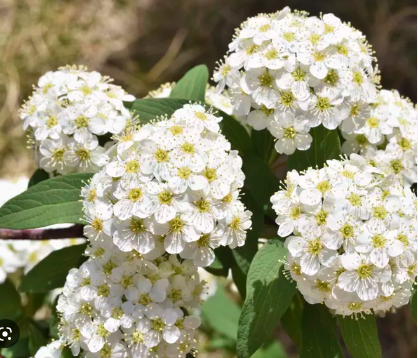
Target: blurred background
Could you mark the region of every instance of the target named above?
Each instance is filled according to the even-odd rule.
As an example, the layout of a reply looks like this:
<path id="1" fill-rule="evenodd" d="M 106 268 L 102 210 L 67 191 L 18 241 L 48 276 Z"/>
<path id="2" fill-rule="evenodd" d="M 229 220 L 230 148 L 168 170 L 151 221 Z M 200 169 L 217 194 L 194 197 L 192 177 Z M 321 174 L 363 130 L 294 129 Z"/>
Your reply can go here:
<path id="1" fill-rule="evenodd" d="M 213 71 L 216 61 L 224 56 L 235 28 L 248 17 L 261 12 L 274 12 L 285 6 L 307 11 L 314 15 L 331 12 L 364 32 L 376 52 L 384 89 L 395 89 L 416 103 L 417 13 L 416 2 L 411 0 L 353 0 L 344 2 L 335 0 L 228 0 L 118 0 L 0 0 L 0 178 L 13 178 L 24 175 L 29 176 L 35 169 L 18 114 L 19 107 L 32 91 L 32 86 L 43 73 L 66 64 L 83 64 L 115 79 L 115 83 L 121 85 L 131 94 L 141 98 L 164 82 L 176 81 L 193 65 L 204 63 Z M 385 357 L 416 357 L 416 328 L 406 306 L 398 315 L 390 315 L 380 322 L 380 334 Z M 232 341 L 223 334 L 215 333 L 215 344 L 212 326 L 208 324 L 202 357 L 232 357 L 233 353 L 226 347 Z M 298 356 L 293 343 L 279 327 L 276 333 L 289 357 Z M 228 286 L 228 282 L 221 284 L 227 287 L 225 295 L 232 295 L 239 304 L 239 299 Z"/>

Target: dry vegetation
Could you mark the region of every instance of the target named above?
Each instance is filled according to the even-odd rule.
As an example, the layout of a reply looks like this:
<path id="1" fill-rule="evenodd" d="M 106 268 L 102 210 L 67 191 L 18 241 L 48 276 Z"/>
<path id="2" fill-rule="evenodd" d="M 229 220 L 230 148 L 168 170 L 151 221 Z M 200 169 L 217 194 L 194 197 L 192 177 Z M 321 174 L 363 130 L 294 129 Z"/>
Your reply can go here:
<path id="1" fill-rule="evenodd" d="M 416 2 L 403 0 L 379 0 L 323 1 L 291 0 L 287 1 L 269 0 L 121 0 L 117 1 L 107 0 L 0 0 L 0 177 L 10 177 L 30 174 L 34 168 L 18 114 L 18 109 L 25 98 L 30 95 L 32 85 L 42 73 L 66 64 L 79 63 L 111 76 L 131 93 L 140 97 L 163 82 L 177 80 L 191 65 L 205 62 L 212 70 L 216 60 L 223 56 L 234 29 L 247 17 L 260 12 L 272 12 L 286 5 L 307 10 L 313 14 L 333 12 L 344 20 L 351 20 L 352 24 L 364 32 L 376 51 L 385 88 L 396 88 L 416 103 Z M 382 340 L 387 357 L 411 357 L 416 351 L 416 333 L 406 308 L 400 314 L 391 316 L 381 328 Z M 289 345 L 288 353 L 294 349 Z"/>

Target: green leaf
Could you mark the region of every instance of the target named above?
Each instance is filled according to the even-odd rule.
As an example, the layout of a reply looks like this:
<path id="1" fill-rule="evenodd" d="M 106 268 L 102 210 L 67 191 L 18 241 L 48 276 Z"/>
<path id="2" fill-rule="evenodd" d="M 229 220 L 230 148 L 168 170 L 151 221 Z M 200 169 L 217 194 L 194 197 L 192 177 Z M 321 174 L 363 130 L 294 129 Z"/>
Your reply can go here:
<path id="1" fill-rule="evenodd" d="M 26 358 L 30 356 L 29 347 L 29 337 L 22 338 L 22 335 L 14 346 L 9 348 L 5 348 L 1 350 L 1 355 L 5 358 Z"/>
<path id="2" fill-rule="evenodd" d="M 205 270 L 212 274 L 216 276 L 220 276 L 227 277 L 228 275 L 228 268 L 223 266 L 222 262 L 216 257 L 216 249 L 215 252 L 215 259 L 213 263 L 209 266 L 208 267 L 204 267 Z"/>
<path id="3" fill-rule="evenodd" d="M 238 327 L 238 322 L 240 314 L 240 310 L 239 306 L 230 300 L 227 296 L 223 287 L 218 286 L 216 293 L 205 302 L 202 307 L 202 316 L 204 320 L 212 329 L 230 339 L 236 340 Z"/>
<path id="4" fill-rule="evenodd" d="M 29 326 L 29 350 L 32 356 L 34 356 L 36 352 L 37 352 L 39 348 L 47 344 L 47 340 L 43 333 L 41 331 L 34 323 L 30 323 Z"/>
<path id="5" fill-rule="evenodd" d="M 220 123 L 221 132 L 228 140 L 231 143 L 232 149 L 235 149 L 239 151 L 241 155 L 252 152 L 251 140 L 247 131 L 236 119 L 222 111 L 217 109 L 217 115 L 222 117 L 223 119 Z"/>
<path id="6" fill-rule="evenodd" d="M 251 153 L 243 157 L 243 168 L 246 178 L 245 184 L 250 190 L 253 196 L 262 210 L 269 216 L 274 219 L 278 216 L 274 213 L 270 199 L 273 194 L 280 189 L 280 184 L 279 180 L 272 172 L 266 163 L 263 162 L 259 157 Z"/>
<path id="7" fill-rule="evenodd" d="M 57 312 L 56 308 L 58 301 L 59 296 L 57 296 L 52 304 L 51 309 L 51 315 L 49 318 L 49 326 L 50 336 L 55 339 L 59 339 L 59 325 L 60 321 Z"/>
<path id="8" fill-rule="evenodd" d="M 37 228 L 60 223 L 73 223 L 84 224 L 82 210 L 82 204 L 80 201 L 80 193 L 82 188 L 93 174 L 70 174 L 53 178 L 40 182 L 21 194 L 11 199 L 0 208 L 0 228 L 21 229 Z"/>
<path id="9" fill-rule="evenodd" d="M 313 136 L 313 141 L 310 148 L 306 151 L 297 151 L 293 154 L 289 156 L 288 163 L 288 169 L 289 171 L 294 169 L 298 171 L 305 170 L 310 167 L 314 168 L 317 167 L 322 168 L 328 159 L 338 159 L 341 154 L 341 147 L 338 130 L 329 130 L 321 125 L 311 129 L 309 133 Z"/>
<path id="10" fill-rule="evenodd" d="M 272 239 L 259 250 L 255 256 L 251 264 L 247 279 L 247 295 L 242 310 L 239 322 L 237 349 L 238 358 L 248 358 L 269 339 L 273 330 L 277 325 L 281 317 L 290 305 L 293 296 L 296 290 L 296 286 L 285 277 L 282 269 L 287 250 L 285 249 L 280 241 L 276 239 Z"/>
<path id="11" fill-rule="evenodd" d="M 177 83 L 174 87 L 170 94 L 170 98 L 179 98 L 203 102 L 205 101 L 205 95 L 206 89 L 208 82 L 209 77 L 209 73 L 208 69 L 206 65 L 200 65 L 193 68 L 186 73 Z"/>
<path id="12" fill-rule="evenodd" d="M 345 344 L 348 350 L 353 358 L 378 358 L 382 357 L 382 352 L 378 335 L 378 332 L 376 324 L 376 316 L 371 314 L 369 315 L 365 315 L 365 318 L 357 318 L 338 316 L 338 321 Z"/>
<path id="13" fill-rule="evenodd" d="M 238 247 L 232 251 L 233 255 L 237 264 L 245 275 L 248 273 L 250 266 L 251 262 L 257 251 L 258 247 L 258 240 L 260 236 L 264 223 L 264 216 L 258 205 L 256 201 L 249 191 L 244 189 L 243 192 L 242 200 L 248 210 L 249 210 L 253 213 L 252 218 L 252 228 L 247 233 L 246 241 L 244 246 Z"/>
<path id="14" fill-rule="evenodd" d="M 45 300 L 46 294 L 44 293 L 27 293 L 27 301 L 25 305 L 25 316 L 29 317 L 33 317 L 38 310 L 43 306 Z"/>
<path id="15" fill-rule="evenodd" d="M 265 163 L 270 164 L 273 159 L 277 156 L 277 152 L 274 148 L 274 138 L 268 130 L 266 129 L 259 131 L 253 129 L 251 133 L 251 139 L 253 148 L 256 155 L 262 159 Z"/>
<path id="16" fill-rule="evenodd" d="M 42 181 L 46 180 L 50 178 L 50 176 L 47 172 L 42 169 L 37 169 L 32 176 L 29 181 L 28 186 L 29 188 Z"/>
<path id="17" fill-rule="evenodd" d="M 304 304 L 304 300 L 299 293 L 295 294 L 291 303 L 289 307 L 281 319 L 281 323 L 283 327 L 286 331 L 290 337 L 299 348 L 302 343 L 302 317 Z"/>
<path id="18" fill-rule="evenodd" d="M 72 353 L 70 348 L 67 346 L 65 346 L 61 352 L 60 358 L 72 358 L 74 357 Z"/>
<path id="19" fill-rule="evenodd" d="M 281 344 L 277 341 L 273 341 L 272 343 L 268 344 L 265 345 L 256 351 L 251 357 L 252 358 L 286 358 L 286 354 Z"/>
<path id="20" fill-rule="evenodd" d="M 0 285 L 0 298 L 1 303 L 0 306 L 0 319 L 9 319 L 15 321 L 23 314 L 23 308 L 21 302 L 21 298 L 15 287 L 12 282 L 8 279 L 6 279 L 5 282 Z"/>
<path id="21" fill-rule="evenodd" d="M 213 349 L 219 349 L 231 351 L 235 349 L 236 339 L 225 338 L 224 336 L 220 336 L 218 337 L 212 338 L 210 341 L 210 348 Z"/>
<path id="22" fill-rule="evenodd" d="M 417 289 L 415 285 L 412 295 L 411 302 L 410 301 L 411 313 L 412 317 L 415 323 L 417 323 Z"/>
<path id="23" fill-rule="evenodd" d="M 147 123 L 159 116 L 167 115 L 169 117 L 178 109 L 189 103 L 189 100 L 183 99 L 161 98 L 147 98 L 145 99 L 138 99 L 133 102 L 131 108 L 139 117 L 140 123 Z"/>
<path id="24" fill-rule="evenodd" d="M 300 352 L 300 358 L 340 358 L 344 357 L 339 341 L 337 330 L 336 319 L 331 316 L 328 309 L 325 305 L 317 304 L 313 305 L 309 304 L 305 304 L 302 320 L 302 346 Z"/>
<path id="25" fill-rule="evenodd" d="M 48 292 L 53 289 L 63 287 L 70 268 L 77 268 L 85 261 L 85 257 L 82 255 L 86 248 L 87 244 L 81 244 L 64 248 L 53 252 L 31 269 L 22 279 L 19 289 L 22 292 L 30 292 L 41 293 Z"/>
<path id="26" fill-rule="evenodd" d="M 249 191 L 244 188 L 243 193 L 242 200 L 248 210 L 249 210 L 253 213 L 252 220 L 252 229 L 247 232 L 246 242 L 244 246 L 238 247 L 232 251 L 237 266 L 232 267 L 232 275 L 235 283 L 243 299 L 245 299 L 246 293 L 246 278 L 252 261 L 258 249 L 258 242 L 264 222 L 264 216 L 257 203 Z"/>
<path id="27" fill-rule="evenodd" d="M 204 269 L 213 274 L 218 276 L 222 276 L 227 277 L 229 269 L 235 265 L 235 261 L 233 257 L 232 251 L 229 247 L 221 246 L 214 250 L 215 256 L 215 260 L 212 265 Z"/>

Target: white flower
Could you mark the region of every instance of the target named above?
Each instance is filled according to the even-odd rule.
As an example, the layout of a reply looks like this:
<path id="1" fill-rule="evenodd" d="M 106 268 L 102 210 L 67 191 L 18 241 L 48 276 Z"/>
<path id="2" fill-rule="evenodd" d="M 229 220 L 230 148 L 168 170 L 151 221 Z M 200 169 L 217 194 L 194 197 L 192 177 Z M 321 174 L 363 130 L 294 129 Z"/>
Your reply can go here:
<path id="1" fill-rule="evenodd" d="M 300 200 L 303 204 L 310 205 L 316 205 L 320 203 L 322 198 L 326 198 L 332 188 L 332 184 L 330 180 L 330 174 L 333 172 L 326 168 L 319 169 L 321 170 L 308 169 L 305 175 L 299 178 L 298 185 L 303 189 L 300 194 Z"/>
<path id="2" fill-rule="evenodd" d="M 123 89 L 110 83 L 111 79 L 104 77 L 99 72 L 87 72 L 85 67 L 67 66 L 53 72 L 49 72 L 40 78 L 33 94 L 21 109 L 20 114 L 25 130 L 31 129 L 29 136 L 33 137 L 35 152 L 39 166 L 49 172 L 56 171 L 61 174 L 72 172 L 88 171 L 93 172 L 97 171 L 98 160 L 95 156 L 104 152 L 103 146 L 99 146 L 95 135 L 102 136 L 110 134 L 119 134 L 125 130 L 128 124 L 133 124 L 132 114 L 123 106 L 123 101 L 134 101 L 133 96 L 127 95 Z M 83 149 L 90 153 L 80 153 Z M 76 148 L 68 148 L 68 144 Z M 66 153 L 66 158 L 62 157 Z"/>
<path id="3" fill-rule="evenodd" d="M 380 234 L 376 234 L 374 235 L 369 232 L 366 229 L 362 234 L 357 237 L 357 244 L 355 249 L 360 253 L 369 254 L 370 258 L 370 262 L 380 268 L 384 268 L 388 265 L 390 257 L 396 257 L 402 254 L 404 249 L 403 244 L 398 240 L 396 240 L 397 230 L 393 230 Z"/>
<path id="4" fill-rule="evenodd" d="M 133 217 L 126 220 L 114 222 L 113 242 L 121 251 L 128 252 L 134 250 L 138 251 L 141 254 L 145 254 L 154 249 L 156 237 L 150 230 L 149 225 L 149 220 L 145 220 Z"/>
<path id="5" fill-rule="evenodd" d="M 304 173 L 289 172 L 285 186 L 271 197 L 273 208 L 278 216 L 276 222 L 279 226 L 279 235 L 283 237 L 294 234 L 286 239 L 285 246 L 288 250 L 285 268 L 295 282 L 309 304 L 323 303 L 340 315 L 368 314 L 391 310 L 407 303 L 411 293 L 411 285 L 416 277 L 417 247 L 415 218 L 416 212 L 416 197 L 409 188 L 404 186 L 405 182 L 401 176 L 379 170 L 366 159 L 356 154 L 351 154 L 350 158 L 339 160 L 328 160 L 325 167 L 321 169 L 309 169 Z"/>
<path id="6" fill-rule="evenodd" d="M 348 292 L 356 292 L 361 300 L 367 301 L 375 299 L 378 294 L 378 282 L 384 282 L 390 278 L 383 275 L 381 270 L 372 264 L 370 260 L 357 254 L 348 254 L 342 256 L 342 266 L 346 271 L 339 276 L 337 285 L 342 289 Z"/>
<path id="7" fill-rule="evenodd" d="M 322 124 L 328 129 L 333 130 L 345 119 L 350 118 L 344 126 L 350 126 L 350 121 L 363 120 L 364 108 L 378 99 L 376 87 L 379 77 L 373 68 L 373 54 L 363 35 L 350 25 L 343 22 L 332 14 L 325 14 L 320 18 L 298 11 L 291 12 L 288 7 L 275 14 L 260 14 L 243 22 L 229 46 L 229 51 L 224 63 L 214 72 L 214 79 L 221 91 L 227 84 L 235 114 L 247 116 L 247 123 L 256 130 L 269 129 L 279 115 L 290 111 L 306 118 L 308 122 L 307 130 Z M 281 154 L 284 149 L 275 147 Z"/>
<path id="8" fill-rule="evenodd" d="M 98 141 L 96 137 L 92 137 L 92 139 L 86 144 L 78 143 L 74 141 L 69 143 L 69 148 L 63 155 L 64 164 L 69 167 L 75 167 L 77 172 L 93 172 L 97 171 L 99 167 L 100 157 L 105 151 L 105 149 L 98 145 Z"/>
<path id="9" fill-rule="evenodd" d="M 300 264 L 302 273 L 310 276 L 314 275 L 319 271 L 321 264 L 325 266 L 330 266 L 338 256 L 337 250 L 332 250 L 324 246 L 324 244 L 321 239 L 317 237 L 314 233 L 307 231 L 303 237 L 297 236 L 298 237 L 292 236 L 287 239 L 287 248 L 293 257 L 300 257 Z"/>
<path id="10" fill-rule="evenodd" d="M 225 227 L 223 227 L 223 233 L 220 239 L 220 244 L 224 246 L 229 245 L 231 249 L 245 245 L 246 231 L 251 228 L 251 218 L 252 214 L 249 210 L 244 211 L 243 205 L 238 205 L 228 212 L 225 218 Z"/>
<path id="11" fill-rule="evenodd" d="M 58 340 L 53 342 L 52 342 L 46 346 L 42 346 L 37 352 L 34 357 L 37 358 L 59 358 L 61 354 L 62 350 L 62 342 Z"/>
<path id="12" fill-rule="evenodd" d="M 268 124 L 268 128 L 271 133 L 277 140 L 275 144 L 275 148 L 279 153 L 283 153 L 287 155 L 290 155 L 294 153 L 296 149 L 301 150 L 308 150 L 313 139 L 309 133 L 309 121 L 304 117 L 295 117 L 293 113 L 287 112 L 279 115 L 277 120 L 272 121 Z"/>
<path id="13" fill-rule="evenodd" d="M 219 247 L 220 243 L 220 236 L 222 232 L 220 230 L 216 230 L 209 234 L 202 234 L 197 240 L 187 243 L 184 250 L 180 254 L 181 257 L 187 259 L 191 259 L 197 266 L 202 267 L 210 266 L 215 259 L 215 255 L 213 251 L 215 248 Z"/>
<path id="14" fill-rule="evenodd" d="M 145 314 L 149 320 L 150 324 L 150 330 L 145 334 L 144 341 L 147 346 L 151 348 L 157 345 L 164 339 L 168 343 L 175 343 L 180 336 L 180 330 L 174 325 L 177 319 L 177 315 L 176 311 L 170 308 L 164 309 L 156 303 L 151 303 L 146 307 Z"/>

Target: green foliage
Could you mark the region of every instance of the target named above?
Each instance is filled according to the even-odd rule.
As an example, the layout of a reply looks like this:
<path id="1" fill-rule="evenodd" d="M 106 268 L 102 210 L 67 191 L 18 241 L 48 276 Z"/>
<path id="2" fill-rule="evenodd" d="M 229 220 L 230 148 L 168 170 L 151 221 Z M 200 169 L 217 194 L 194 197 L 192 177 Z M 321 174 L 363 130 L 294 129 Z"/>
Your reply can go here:
<path id="1" fill-rule="evenodd" d="M 264 162 L 268 164 L 272 164 L 272 161 L 276 158 L 277 154 L 274 148 L 274 138 L 267 129 L 259 131 L 253 129 L 251 133 L 251 139 L 254 152 L 257 156 L 261 158 Z"/>
<path id="2" fill-rule="evenodd" d="M 61 353 L 60 358 L 72 358 L 74 357 L 72 353 L 70 348 L 66 346 L 67 347 L 64 347 Z"/>
<path id="3" fill-rule="evenodd" d="M 29 180 L 28 187 L 31 187 L 37 184 L 42 181 L 49 179 L 50 177 L 48 173 L 42 169 L 37 169 Z"/>
<path id="4" fill-rule="evenodd" d="M 19 289 L 22 292 L 46 293 L 53 289 L 63 287 L 70 268 L 78 268 L 83 263 L 85 259 L 82 255 L 86 249 L 86 244 L 81 244 L 64 248 L 53 252 L 40 262 L 25 275 L 22 279 Z"/>
<path id="5" fill-rule="evenodd" d="M 262 211 L 249 191 L 244 189 L 243 191 L 242 200 L 248 210 L 249 210 L 253 213 L 252 218 L 252 228 L 247 233 L 246 241 L 244 246 L 235 248 L 232 252 L 237 265 L 231 269 L 234 281 L 242 297 L 245 299 L 246 293 L 246 278 L 252 261 L 258 249 L 258 242 L 264 223 L 264 216 Z"/>
<path id="6" fill-rule="evenodd" d="M 4 283 L 0 285 L 0 302 L 1 300 L 0 309 L 0 319 L 9 319 L 15 321 L 19 319 L 23 313 L 23 308 L 21 302 L 21 298 L 15 287 L 12 282 L 7 278 Z"/>
<path id="7" fill-rule="evenodd" d="M 232 149 L 235 149 L 239 151 L 241 155 L 252 152 L 251 141 L 248 133 L 242 125 L 235 119 L 221 110 L 215 110 L 217 111 L 216 115 L 220 116 L 223 118 L 220 124 L 221 132 L 228 140 L 231 143 Z"/>
<path id="8" fill-rule="evenodd" d="M 17 343 L 12 347 L 3 349 L 1 351 L 1 355 L 5 358 L 26 358 L 30 356 L 31 355 L 29 349 L 29 336 L 23 337 L 22 336 L 22 329 L 21 331 L 21 336 Z"/>
<path id="9" fill-rule="evenodd" d="M 29 329 L 29 350 L 31 355 L 33 356 L 37 352 L 39 348 L 47 344 L 47 340 L 45 336 L 41 330 L 32 322 L 30 322 L 28 327 Z"/>
<path id="10" fill-rule="evenodd" d="M 208 69 L 206 65 L 200 65 L 193 68 L 186 73 L 177 83 L 170 94 L 170 98 L 180 98 L 204 102 L 206 89 L 209 77 L 209 73 Z"/>
<path id="11" fill-rule="evenodd" d="M 260 208 L 269 216 L 274 219 L 276 216 L 271 206 L 270 198 L 274 193 L 280 189 L 279 179 L 274 175 L 266 163 L 262 161 L 259 157 L 252 153 L 250 153 L 243 157 L 243 168 L 246 178 L 246 185 L 250 190 L 254 198 L 257 202 Z"/>
<path id="12" fill-rule="evenodd" d="M 37 228 L 60 223 L 85 223 L 82 219 L 82 205 L 80 201 L 80 191 L 84 183 L 88 181 L 92 174 L 68 174 L 43 181 L 31 187 L 26 191 L 8 201 L 4 206 L 0 208 L 0 228 L 21 229 Z"/>
<path id="13" fill-rule="evenodd" d="M 295 284 L 286 279 L 282 271 L 286 250 L 279 240 L 274 239 L 265 244 L 256 254 L 251 264 L 247 279 L 247 295 L 242 310 L 239 322 L 237 348 L 237 353 L 239 358 L 248 358 L 270 338 L 272 331 L 276 326 L 281 317 L 289 306 L 296 289 Z"/>
<path id="14" fill-rule="evenodd" d="M 228 247 L 221 246 L 214 250 L 215 256 L 215 260 L 209 267 L 205 267 L 206 271 L 214 275 L 219 276 L 227 277 L 229 269 L 233 267 L 235 264 L 231 249 Z"/>
<path id="15" fill-rule="evenodd" d="M 305 304 L 302 320 L 302 346 L 300 352 L 300 358 L 340 358 L 344 357 L 338 338 L 336 319 L 331 316 L 328 309 L 325 305 L 317 304 L 313 305 L 309 304 Z"/>
<path id="16" fill-rule="evenodd" d="M 273 342 L 264 345 L 259 349 L 252 355 L 252 358 L 285 358 L 286 354 L 281 344 L 277 341 L 273 341 Z"/>
<path id="17" fill-rule="evenodd" d="M 382 357 L 382 353 L 376 324 L 376 318 L 373 314 L 365 315 L 365 318 L 360 317 L 358 318 L 338 316 L 338 321 L 345 344 L 348 350 L 353 358 L 378 358 Z"/>
<path id="18" fill-rule="evenodd" d="M 205 322 L 217 332 L 230 339 L 237 340 L 238 322 L 240 314 L 240 310 L 239 306 L 230 300 L 226 295 L 225 289 L 218 285 L 216 293 L 205 302 L 202 307 L 202 316 Z"/>
<path id="19" fill-rule="evenodd" d="M 288 169 L 289 171 L 294 169 L 298 171 L 305 170 L 310 167 L 314 168 L 317 166 L 321 169 L 328 159 L 338 159 L 341 154 L 341 147 L 338 130 L 329 130 L 321 125 L 311 129 L 309 133 L 313 136 L 313 141 L 310 148 L 306 151 L 297 151 L 288 157 Z"/>
<path id="20" fill-rule="evenodd" d="M 247 233 L 246 241 L 244 246 L 236 248 L 232 251 L 237 264 L 245 275 L 248 273 L 250 266 L 251 262 L 257 251 L 258 247 L 258 240 L 260 236 L 264 223 L 264 216 L 257 203 L 249 191 L 244 190 L 241 198 L 247 209 L 253 213 L 251 220 L 252 220 L 252 228 Z"/>
<path id="21" fill-rule="evenodd" d="M 289 336 L 298 347 L 300 347 L 302 343 L 302 319 L 304 304 L 304 300 L 300 293 L 296 293 L 294 296 L 292 301 L 289 307 L 281 319 L 281 323 L 283 328 L 285 329 Z"/>
<path id="22" fill-rule="evenodd" d="M 139 117 L 140 123 L 144 124 L 149 122 L 157 117 L 167 115 L 169 118 L 176 110 L 189 103 L 189 100 L 183 99 L 161 98 L 148 98 L 144 99 L 138 99 L 133 102 L 131 108 Z"/>

